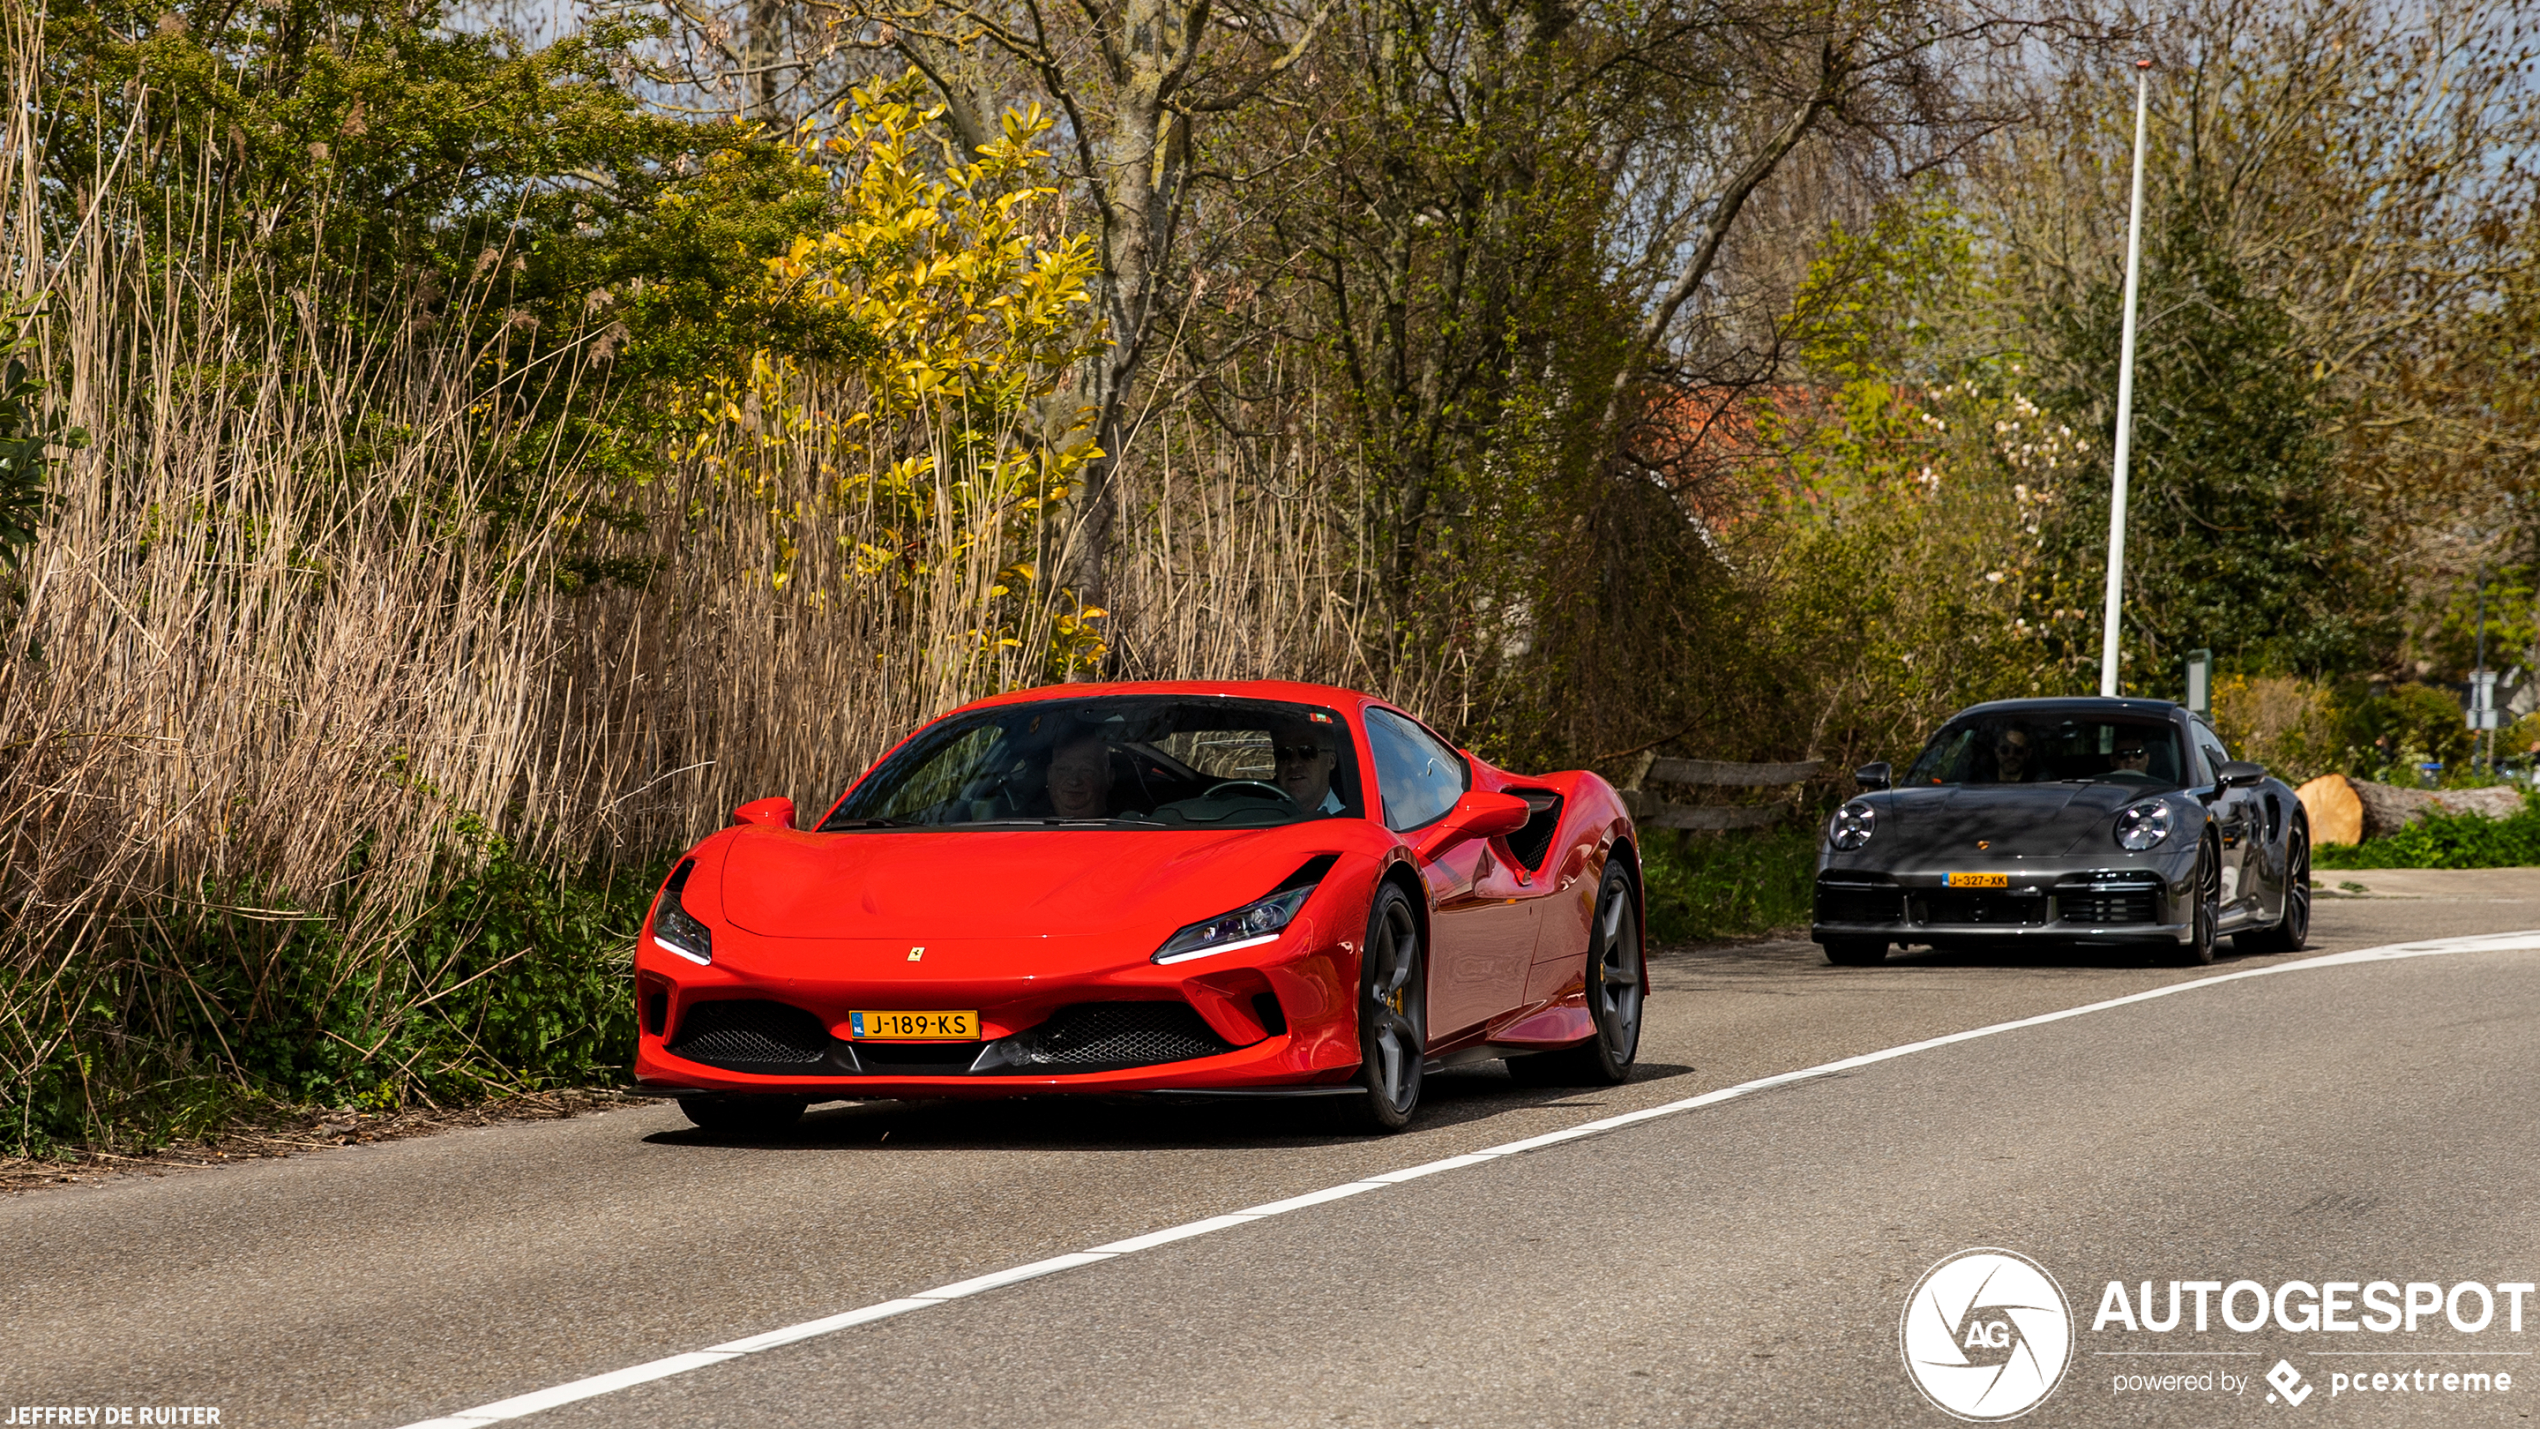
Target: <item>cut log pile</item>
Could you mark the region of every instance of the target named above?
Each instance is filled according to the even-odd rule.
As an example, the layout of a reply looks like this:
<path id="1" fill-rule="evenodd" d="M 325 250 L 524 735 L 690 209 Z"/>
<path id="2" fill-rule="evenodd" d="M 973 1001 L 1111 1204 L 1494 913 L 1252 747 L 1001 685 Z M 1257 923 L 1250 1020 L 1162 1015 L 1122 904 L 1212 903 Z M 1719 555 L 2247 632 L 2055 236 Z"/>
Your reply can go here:
<path id="1" fill-rule="evenodd" d="M 1715 831 L 1771 827 L 1792 810 L 1788 798 L 1765 804 L 1731 805 L 1675 805 L 1640 787 L 1645 782 L 1690 786 L 1749 788 L 1795 787 L 1814 776 L 1823 766 L 1822 759 L 1788 763 L 1751 764 L 1645 756 L 1639 774 L 1618 791 L 1636 821 L 1644 826 L 1692 831 Z"/>
<path id="2" fill-rule="evenodd" d="M 2525 806 L 2522 792 L 2511 785 L 2449 790 L 2410 789 L 2329 774 L 2306 783 L 2296 792 L 2306 812 L 2315 845 L 2351 844 L 2395 833 L 2430 812 L 2450 814 L 2474 813 L 2501 819 L 2519 812 Z"/>

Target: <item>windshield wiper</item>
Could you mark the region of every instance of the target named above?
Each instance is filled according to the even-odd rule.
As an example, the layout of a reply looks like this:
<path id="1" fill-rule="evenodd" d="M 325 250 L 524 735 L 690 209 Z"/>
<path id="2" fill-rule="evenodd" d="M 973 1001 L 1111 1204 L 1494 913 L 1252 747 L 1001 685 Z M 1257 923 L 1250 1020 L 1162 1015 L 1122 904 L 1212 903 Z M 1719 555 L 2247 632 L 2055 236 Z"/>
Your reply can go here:
<path id="1" fill-rule="evenodd" d="M 992 819 L 970 820 L 944 826 L 959 828 L 1011 827 L 1102 827 L 1130 821 L 1158 823 L 1150 814 L 1125 813 L 1118 815 L 1084 817 L 1036 816 L 1009 816 Z"/>
<path id="2" fill-rule="evenodd" d="M 889 828 L 912 827 L 903 821 L 885 817 L 834 819 L 822 825 L 819 830 L 823 832 L 862 828 Z"/>

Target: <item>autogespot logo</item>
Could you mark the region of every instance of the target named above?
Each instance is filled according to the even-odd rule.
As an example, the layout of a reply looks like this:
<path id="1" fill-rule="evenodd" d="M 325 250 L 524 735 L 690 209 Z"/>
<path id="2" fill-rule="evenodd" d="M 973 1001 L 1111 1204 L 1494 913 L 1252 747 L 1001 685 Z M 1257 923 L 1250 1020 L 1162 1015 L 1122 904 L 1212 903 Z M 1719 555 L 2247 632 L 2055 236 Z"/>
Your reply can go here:
<path id="1" fill-rule="evenodd" d="M 1901 1325 L 1902 1354 L 1910 1379 L 1937 1408 L 1957 1418 L 1982 1422 L 2010 1420 L 2027 1412 L 2051 1395 L 2070 1364 L 2074 1340 L 2072 1316 L 2060 1286 L 2041 1265 L 2012 1251 L 1978 1247 L 1949 1256 L 1927 1271 L 1908 1298 Z"/>

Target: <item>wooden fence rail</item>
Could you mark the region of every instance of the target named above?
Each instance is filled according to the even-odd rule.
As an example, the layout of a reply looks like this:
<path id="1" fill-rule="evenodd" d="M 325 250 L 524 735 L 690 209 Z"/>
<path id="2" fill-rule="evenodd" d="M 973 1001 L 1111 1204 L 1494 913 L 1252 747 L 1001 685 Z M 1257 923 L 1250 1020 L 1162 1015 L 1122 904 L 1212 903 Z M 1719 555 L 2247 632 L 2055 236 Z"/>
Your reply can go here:
<path id="1" fill-rule="evenodd" d="M 1656 758 L 1626 787 L 1619 791 L 1636 820 L 1644 826 L 1685 830 L 1724 830 L 1765 828 L 1777 823 L 1790 812 L 1790 804 L 1740 805 L 1682 805 L 1669 803 L 1638 786 L 1647 782 L 1692 786 L 1756 788 L 1795 786 L 1816 775 L 1824 765 L 1822 759 L 1788 763 L 1746 764 L 1694 759 Z"/>

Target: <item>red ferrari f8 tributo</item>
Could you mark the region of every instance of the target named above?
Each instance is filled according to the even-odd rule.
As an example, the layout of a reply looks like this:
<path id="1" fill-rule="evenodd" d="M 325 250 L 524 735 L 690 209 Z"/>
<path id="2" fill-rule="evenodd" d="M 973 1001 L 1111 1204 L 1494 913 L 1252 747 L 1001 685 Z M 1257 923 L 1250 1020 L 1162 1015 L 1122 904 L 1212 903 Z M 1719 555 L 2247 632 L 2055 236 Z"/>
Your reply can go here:
<path id="1" fill-rule="evenodd" d="M 936 719 L 884 756 L 809 828 L 798 828 L 790 800 L 760 800 L 675 863 L 637 946 L 638 1076 L 709 1130 L 771 1131 L 822 1100 L 1075 1093 L 1324 1097 L 1366 1128 L 1398 1130 L 1416 1113 L 1425 1071 L 1499 1057 L 1531 1084 L 1614 1083 L 1630 1075 L 1647 990 L 1634 827 L 1615 792 L 1592 772 L 1519 777 L 1459 751 L 1415 719 L 1365 694 L 1302 683 L 1079 684 L 993 696 Z"/>

